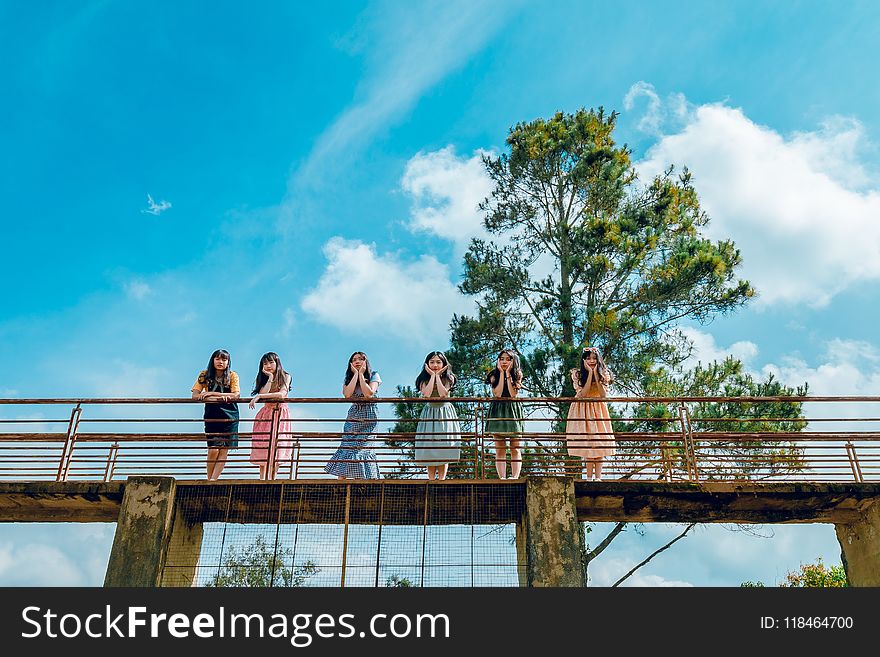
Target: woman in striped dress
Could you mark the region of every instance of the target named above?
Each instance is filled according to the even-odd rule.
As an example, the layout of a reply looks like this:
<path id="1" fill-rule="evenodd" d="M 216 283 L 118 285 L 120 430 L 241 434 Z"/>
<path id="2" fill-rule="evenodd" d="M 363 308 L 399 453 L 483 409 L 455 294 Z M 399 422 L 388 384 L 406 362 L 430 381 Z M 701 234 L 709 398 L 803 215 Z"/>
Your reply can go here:
<path id="1" fill-rule="evenodd" d="M 343 397 L 354 400 L 348 412 L 341 444 L 324 468 L 325 472 L 341 479 L 378 479 L 380 475 L 374 445 L 377 422 L 376 404 L 367 400 L 375 396 L 381 381 L 378 372 L 372 370 L 366 355 L 362 352 L 356 352 L 350 357 L 342 391 Z"/>

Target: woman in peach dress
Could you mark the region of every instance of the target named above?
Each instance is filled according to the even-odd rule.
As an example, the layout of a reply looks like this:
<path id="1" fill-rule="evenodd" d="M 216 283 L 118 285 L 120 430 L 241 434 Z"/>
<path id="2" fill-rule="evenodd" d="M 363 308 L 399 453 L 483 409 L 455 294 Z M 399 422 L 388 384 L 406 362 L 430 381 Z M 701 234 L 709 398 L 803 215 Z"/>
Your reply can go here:
<path id="1" fill-rule="evenodd" d="M 603 399 L 607 396 L 607 388 L 612 380 L 612 376 L 597 349 L 592 347 L 587 347 L 582 354 L 580 367 L 570 370 L 577 398 L 590 399 L 591 401 L 575 402 L 570 405 L 566 426 L 566 439 L 569 454 L 583 459 L 587 479 L 601 480 L 603 459 L 614 454 L 616 445 L 607 404 Z"/>

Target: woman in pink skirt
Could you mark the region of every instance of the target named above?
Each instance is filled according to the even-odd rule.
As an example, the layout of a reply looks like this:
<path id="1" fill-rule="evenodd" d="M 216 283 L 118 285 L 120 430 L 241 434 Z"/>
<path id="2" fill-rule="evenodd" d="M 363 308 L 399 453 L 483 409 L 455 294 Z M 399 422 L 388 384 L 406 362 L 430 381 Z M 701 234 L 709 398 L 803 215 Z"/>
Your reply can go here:
<path id="1" fill-rule="evenodd" d="M 603 459 L 614 454 L 616 445 L 608 407 L 604 399 L 607 395 L 607 388 L 612 380 L 612 375 L 596 348 L 588 347 L 583 351 L 580 367 L 570 370 L 576 397 L 586 400 L 572 403 L 569 409 L 566 425 L 566 438 L 569 454 L 583 459 L 586 478 L 601 481 Z"/>
<path id="2" fill-rule="evenodd" d="M 290 461 L 293 443 L 287 404 L 280 401 L 287 397 L 291 387 L 291 375 L 284 371 L 280 358 L 275 352 L 269 352 L 262 356 L 249 407 L 253 409 L 259 400 L 267 400 L 255 416 L 249 462 L 259 465 L 261 479 L 275 479 L 280 461 Z M 272 435 L 276 436 L 274 463 L 270 474 L 269 470 L 269 447 Z M 273 429 L 273 414 L 275 426 Z"/>

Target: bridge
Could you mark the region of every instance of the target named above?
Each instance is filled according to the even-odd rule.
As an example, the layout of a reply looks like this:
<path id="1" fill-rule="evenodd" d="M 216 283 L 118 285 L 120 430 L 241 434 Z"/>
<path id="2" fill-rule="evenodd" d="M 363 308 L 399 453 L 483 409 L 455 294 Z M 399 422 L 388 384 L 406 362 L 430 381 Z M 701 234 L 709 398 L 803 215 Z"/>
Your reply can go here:
<path id="1" fill-rule="evenodd" d="M 0 522 L 117 522 L 105 584 L 109 586 L 223 585 L 225 573 L 241 569 L 254 545 L 263 545 L 272 571 L 264 585 L 374 586 L 404 578 L 413 584 L 584 586 L 582 522 L 834 523 L 850 584 L 880 586 L 880 443 L 878 397 L 806 398 L 611 398 L 618 452 L 608 460 L 604 481 L 580 480 L 580 463 L 566 454 L 564 435 L 554 428 L 547 407 L 571 400 L 525 400 L 533 409 L 522 437 L 522 478 L 497 480 L 492 443 L 484 430 L 486 398 L 457 398 L 463 423 L 462 458 L 446 481 L 425 481 L 411 462 L 412 427 L 397 424 L 388 406 L 402 400 L 382 400 L 377 456 L 385 479 L 365 481 L 327 479 L 322 467 L 337 446 L 343 419 L 338 399 L 290 399 L 294 423 L 289 436 L 274 430 L 266 437 L 272 444 L 288 439 L 294 447 L 271 481 L 259 481 L 257 464 L 247 461 L 251 419 L 242 418 L 241 447 L 232 453 L 220 481 L 204 481 L 205 455 L 200 403 L 174 399 L 72 399 L 0 400 Z M 788 403 L 801 404 L 796 415 L 784 412 Z M 638 415 L 648 407 L 655 415 Z"/>

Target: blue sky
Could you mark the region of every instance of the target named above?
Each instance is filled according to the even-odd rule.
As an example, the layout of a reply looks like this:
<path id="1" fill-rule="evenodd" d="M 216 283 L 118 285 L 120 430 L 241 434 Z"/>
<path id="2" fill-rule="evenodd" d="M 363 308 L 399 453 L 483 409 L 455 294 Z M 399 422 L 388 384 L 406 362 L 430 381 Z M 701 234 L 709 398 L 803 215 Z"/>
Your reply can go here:
<path id="1" fill-rule="evenodd" d="M 702 360 L 735 352 L 755 374 L 773 372 L 791 385 L 808 381 L 816 394 L 880 394 L 880 340 L 873 329 L 880 318 L 880 86 L 874 62 L 880 59 L 880 8 L 873 3 L 634 2 L 622 8 L 599 2 L 263 3 L 259 5 L 113 1 L 86 3 L 1 3 L 0 204 L 3 256 L 0 260 L 0 397 L 185 396 L 213 348 L 226 347 L 245 383 L 253 379 L 261 352 L 275 349 L 293 372 L 296 395 L 335 396 L 348 354 L 363 348 L 383 375 L 385 393 L 413 379 L 427 350 L 445 347 L 449 314 L 470 307 L 455 291 L 462 251 L 479 229 L 475 206 L 487 189 L 476 158 L 480 151 L 501 151 L 511 124 L 585 106 L 620 110 L 618 140 L 629 144 L 644 176 L 671 163 L 692 168 L 715 238 L 733 238 L 743 251 L 744 271 L 761 295 L 747 310 L 690 331 Z M 831 526 L 775 527 L 775 538 L 758 538 L 712 526 L 676 546 L 643 571 L 643 583 L 737 584 L 748 578 L 773 582 L 802 561 L 837 561 L 839 549 Z M 113 537 L 107 528 L 5 526 L 0 537 L 0 584 L 50 584 L 53 570 L 33 567 L 41 546 L 58 554 L 69 583 L 100 583 L 102 571 L 92 552 Z M 610 582 L 675 533 L 675 527 L 656 526 L 621 538 L 593 574 L 596 582 Z M 147 196 L 171 207 L 149 214 Z"/>

